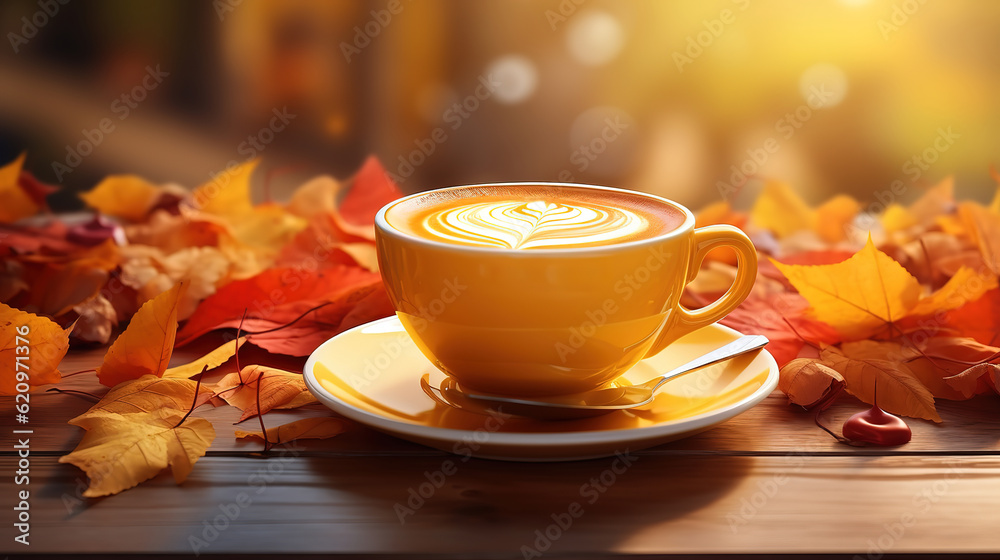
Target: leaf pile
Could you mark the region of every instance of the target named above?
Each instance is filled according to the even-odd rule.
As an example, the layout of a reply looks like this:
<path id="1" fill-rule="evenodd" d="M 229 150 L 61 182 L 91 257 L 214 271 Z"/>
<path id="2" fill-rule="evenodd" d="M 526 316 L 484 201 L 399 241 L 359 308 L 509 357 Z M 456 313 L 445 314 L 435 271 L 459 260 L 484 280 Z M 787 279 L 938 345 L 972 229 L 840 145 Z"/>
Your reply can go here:
<path id="1" fill-rule="evenodd" d="M 813 209 L 784 183 L 768 182 L 750 212 L 737 212 L 722 202 L 699 212 L 698 223 L 734 223 L 750 235 L 762 256 L 755 291 L 723 323 L 745 332 L 766 334 L 773 342 L 768 347 L 782 368 L 779 387 L 792 402 L 810 408 L 842 385 L 859 399 L 872 405 L 877 384 L 880 406 L 889 412 L 941 422 L 935 407 L 935 399 L 964 400 L 979 394 L 1000 392 L 1000 290 L 997 279 L 1000 272 L 1000 188 L 991 205 L 954 200 L 950 178 L 927 190 L 908 207 L 893 203 L 879 214 L 866 213 L 859 202 L 841 195 Z M 720 296 L 735 276 L 735 266 L 724 257 L 715 257 L 684 295 L 689 304 L 700 305 Z"/>

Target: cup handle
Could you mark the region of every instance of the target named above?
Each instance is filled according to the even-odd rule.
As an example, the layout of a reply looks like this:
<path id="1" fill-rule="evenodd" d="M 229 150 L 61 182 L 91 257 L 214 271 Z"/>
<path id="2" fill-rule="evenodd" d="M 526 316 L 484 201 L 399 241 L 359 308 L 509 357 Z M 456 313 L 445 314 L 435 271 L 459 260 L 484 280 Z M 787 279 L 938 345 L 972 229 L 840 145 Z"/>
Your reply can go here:
<path id="1" fill-rule="evenodd" d="M 678 302 L 672 313 L 673 319 L 666 324 L 647 356 L 652 356 L 663 350 L 667 345 L 685 335 L 707 325 L 714 323 L 732 311 L 745 300 L 750 293 L 755 282 L 757 270 L 757 252 L 748 236 L 736 227 L 728 225 L 712 225 L 694 230 L 692 240 L 693 249 L 685 283 L 691 282 L 696 276 L 706 255 L 713 249 L 722 246 L 732 247 L 737 255 L 737 274 L 733 284 L 726 293 L 717 300 L 697 310 L 689 310 Z"/>

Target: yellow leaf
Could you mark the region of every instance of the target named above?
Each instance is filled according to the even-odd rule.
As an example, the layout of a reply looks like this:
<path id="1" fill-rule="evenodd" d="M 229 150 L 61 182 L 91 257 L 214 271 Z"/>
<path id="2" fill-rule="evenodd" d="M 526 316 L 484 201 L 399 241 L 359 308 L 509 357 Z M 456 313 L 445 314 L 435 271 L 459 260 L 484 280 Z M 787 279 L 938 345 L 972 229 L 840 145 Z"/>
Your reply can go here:
<path id="1" fill-rule="evenodd" d="M 60 458 L 58 462 L 76 465 L 90 477 L 90 485 L 83 495 L 88 498 L 115 494 L 151 478 L 169 466 L 177 483 L 184 482 L 197 460 L 205 454 L 215 437 L 215 432 L 210 422 L 202 418 L 187 418 L 180 426 L 175 427 L 184 416 L 183 412 L 170 409 L 163 409 L 147 413 L 120 414 L 104 411 L 91 412 L 69 422 L 88 431 L 73 452 Z"/>
<path id="2" fill-rule="evenodd" d="M 26 157 L 26 153 L 22 153 L 19 157 L 10 163 L 0 168 L 0 223 L 11 223 L 26 217 L 31 216 L 38 212 L 39 208 L 18 183 L 23 163 Z"/>
<path id="3" fill-rule="evenodd" d="M 919 282 L 892 258 L 878 250 L 870 238 L 865 247 L 849 259 L 837 264 L 812 266 L 804 265 L 788 265 L 773 261 L 778 268 L 811 305 L 815 318 L 832 326 L 846 338 L 851 339 L 867 338 L 883 329 L 887 325 L 902 318 L 917 304 L 922 290 Z"/>
<path id="4" fill-rule="evenodd" d="M 310 219 L 318 214 L 335 211 L 337 204 L 337 197 L 341 188 L 340 184 L 333 178 L 329 176 L 318 176 L 298 187 L 294 192 L 288 205 L 288 212 L 303 218 Z"/>
<path id="5" fill-rule="evenodd" d="M 127 328 L 112 345 L 97 372 L 100 383 L 112 387 L 124 381 L 136 379 L 145 375 L 161 376 L 166 369 L 172 353 L 177 327 L 178 302 L 187 286 L 182 282 L 151 300 L 146 302 L 132 318 Z"/>
<path id="6" fill-rule="evenodd" d="M 70 329 L 64 330 L 51 320 L 10 307 L 0 302 L 0 361 L 4 370 L 9 372 L 0 376 L 0 395 L 13 395 L 17 393 L 16 385 L 23 380 L 33 387 L 58 382 L 61 378 L 58 366 L 68 349 Z M 21 373 L 25 374 L 25 380 L 18 379 Z"/>
<path id="7" fill-rule="evenodd" d="M 927 316 L 960 308 L 966 304 L 977 300 L 990 290 L 997 287 L 997 277 L 989 274 L 983 274 L 963 265 L 957 272 L 945 285 L 929 296 L 920 299 L 917 305 L 909 312 L 908 316 Z"/>
<path id="8" fill-rule="evenodd" d="M 199 187 L 193 194 L 194 202 L 205 212 L 221 216 L 237 215 L 251 211 L 253 207 L 250 186 L 251 176 L 260 160 L 253 159 L 221 173 L 211 181 Z"/>
<path id="9" fill-rule="evenodd" d="M 346 419 L 327 417 L 315 417 L 295 421 L 279 426 L 267 429 L 267 439 L 270 444 L 281 444 L 300 439 L 326 439 L 337 435 L 346 431 L 350 424 Z M 259 431 L 253 431 L 235 430 L 235 438 L 253 438 L 264 440 L 263 433 Z"/>
<path id="10" fill-rule="evenodd" d="M 933 395 L 914 375 L 903 362 L 868 358 L 856 359 L 829 346 L 821 352 L 821 360 L 843 376 L 847 384 L 847 390 L 864 402 L 874 405 L 876 384 L 878 388 L 878 406 L 891 413 L 942 422 L 935 408 Z"/>
<path id="11" fill-rule="evenodd" d="M 860 204 L 850 196 L 838 195 L 822 204 L 816 211 L 815 226 L 820 238 L 829 243 L 837 243 L 847 238 L 847 228 L 854 220 L 861 208 Z"/>
<path id="12" fill-rule="evenodd" d="M 894 203 L 889 205 L 880 217 L 880 221 L 884 230 L 889 233 L 892 233 L 906 230 L 918 224 L 917 219 L 904 207 L 898 204 Z"/>
<path id="13" fill-rule="evenodd" d="M 106 215 L 113 216 L 136 222 L 143 221 L 150 210 L 160 197 L 162 190 L 141 177 L 134 175 L 112 175 L 107 177 L 93 189 L 79 195 L 88 206 Z"/>
<path id="14" fill-rule="evenodd" d="M 233 357 L 246 340 L 246 337 L 241 337 L 235 341 L 227 342 L 198 359 L 190 363 L 168 369 L 163 373 L 163 378 L 187 379 L 202 372 L 204 368 L 211 370 L 223 364 Z"/>
<path id="15" fill-rule="evenodd" d="M 994 274 L 1000 274 L 1000 215 L 974 202 L 964 202 L 959 205 L 959 216 L 980 252 L 986 264 Z"/>
<path id="16" fill-rule="evenodd" d="M 212 393 L 211 389 L 186 379 L 164 379 L 151 375 L 146 375 L 138 379 L 124 382 L 115 386 L 96 404 L 88 411 L 75 418 L 72 422 L 78 421 L 89 415 L 99 412 L 104 413 L 129 414 L 167 409 L 177 411 L 187 411 L 193 404 L 198 405 L 208 400 Z M 194 391 L 198 387 L 199 396 L 196 403 Z"/>
<path id="17" fill-rule="evenodd" d="M 801 230 L 813 230 L 816 219 L 816 213 L 785 183 L 774 181 L 768 181 L 765 185 L 751 212 L 751 221 L 759 227 L 773 231 L 779 237 L 784 237 Z"/>

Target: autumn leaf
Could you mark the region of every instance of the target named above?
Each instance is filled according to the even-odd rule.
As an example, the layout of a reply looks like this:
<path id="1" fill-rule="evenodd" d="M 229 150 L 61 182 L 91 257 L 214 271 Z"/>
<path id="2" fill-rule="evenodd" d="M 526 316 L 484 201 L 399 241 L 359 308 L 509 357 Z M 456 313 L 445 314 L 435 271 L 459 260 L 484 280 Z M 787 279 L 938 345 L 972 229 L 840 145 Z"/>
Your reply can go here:
<path id="1" fill-rule="evenodd" d="M 403 196 L 384 168 L 375 156 L 369 156 L 356 174 L 346 195 L 339 206 L 340 215 L 351 225 L 362 226 L 373 226 L 376 213 L 385 205 Z"/>
<path id="2" fill-rule="evenodd" d="M 250 187 L 251 176 L 259 163 L 259 159 L 252 159 L 226 171 L 220 174 L 194 191 L 193 198 L 197 206 L 204 212 L 221 216 L 228 216 L 244 214 L 251 212 L 253 208 Z"/>
<path id="3" fill-rule="evenodd" d="M 337 180 L 325 175 L 316 177 L 298 187 L 293 193 L 288 205 L 288 211 L 303 218 L 310 219 L 318 215 L 334 211 L 337 206 L 337 197 L 340 193 L 341 185 Z"/>
<path id="4" fill-rule="evenodd" d="M 72 339 L 89 343 L 104 344 L 109 341 L 115 327 L 118 323 L 117 313 L 110 301 L 99 293 L 88 300 L 73 307 L 72 310 L 76 317 L 75 327 L 72 334 Z"/>
<path id="5" fill-rule="evenodd" d="M 246 310 L 250 310 L 243 324 L 249 342 L 271 351 L 296 355 L 308 355 L 320 342 L 346 329 L 393 313 L 378 274 L 357 267 L 341 265 L 321 270 L 286 268 L 271 268 L 249 279 L 231 282 L 203 301 L 178 334 L 178 345 L 183 345 L 212 330 L 223 328 L 237 328 Z M 309 314 L 285 329 L 268 333 L 252 334 L 282 327 L 320 305 L 322 309 Z"/>
<path id="6" fill-rule="evenodd" d="M 225 375 L 215 386 L 215 395 L 244 412 L 237 423 L 287 404 L 300 395 L 308 392 L 302 375 L 275 368 L 259 365 L 248 365 L 239 372 L 235 372 Z"/>
<path id="7" fill-rule="evenodd" d="M 282 444 L 301 439 L 326 439 L 341 434 L 351 426 L 350 422 L 344 419 L 329 417 L 313 417 L 299 420 L 267 429 L 267 442 L 271 444 Z M 264 434 L 260 431 L 253 431 L 235 430 L 235 438 L 253 438 L 264 441 Z"/>
<path id="8" fill-rule="evenodd" d="M 132 245 L 122 248 L 123 261 L 121 267 L 121 280 L 123 284 L 136 290 L 139 302 L 144 303 L 167 290 L 179 282 L 184 281 L 187 285 L 178 302 L 178 321 L 191 317 L 200 301 L 216 292 L 217 286 L 227 282 L 230 271 L 230 262 L 224 254 L 214 247 L 192 247 L 184 248 L 170 254 L 166 254 L 158 248 L 140 245 Z"/>
<path id="9" fill-rule="evenodd" d="M 188 379 L 200 373 L 207 368 L 207 370 L 212 370 L 226 362 L 235 355 L 246 340 L 246 336 L 242 336 L 234 341 L 227 341 L 207 354 L 190 363 L 166 369 L 163 374 L 163 378 Z"/>
<path id="10" fill-rule="evenodd" d="M 753 293 L 738 308 L 722 319 L 720 323 L 745 333 L 762 334 L 769 339 L 768 349 L 780 367 L 796 358 L 807 343 L 816 346 L 840 342 L 840 335 L 829 325 L 804 316 L 808 305 L 800 295 L 792 293 L 763 296 Z"/>
<path id="11" fill-rule="evenodd" d="M 981 363 L 970 367 L 955 375 L 944 378 L 944 381 L 966 398 L 970 398 L 978 394 L 993 391 L 1000 392 L 1000 365 L 989 363 Z"/>
<path id="12" fill-rule="evenodd" d="M 162 210 L 153 211 L 144 222 L 126 225 L 124 229 L 130 244 L 154 247 L 169 255 L 182 249 L 193 247 L 218 247 L 221 237 L 227 234 L 225 226 L 217 221 L 208 220 L 197 210 L 182 208 L 181 214 L 175 215 Z"/>
<path id="13" fill-rule="evenodd" d="M 845 383 L 843 376 L 835 370 L 824 364 L 813 359 L 799 358 L 789 362 L 779 370 L 779 378 L 778 389 L 785 393 L 791 402 L 807 408 L 811 407 L 822 401 Z"/>
<path id="14" fill-rule="evenodd" d="M 1000 215 L 973 202 L 963 202 L 959 207 L 959 216 L 970 233 L 973 240 L 980 252 L 985 263 L 995 275 L 1000 274 Z"/>
<path id="15" fill-rule="evenodd" d="M 942 326 L 947 327 L 958 333 L 972 338 L 984 344 L 992 345 L 1000 343 L 1000 289 L 992 289 L 978 299 L 945 314 Z"/>
<path id="16" fill-rule="evenodd" d="M 821 239 L 828 243 L 838 243 L 847 239 L 849 229 L 861 208 L 860 204 L 850 196 L 838 195 L 828 200 L 816 209 L 815 228 Z"/>
<path id="17" fill-rule="evenodd" d="M 833 347 L 828 347 L 821 352 L 821 361 L 841 374 L 846 382 L 848 391 L 865 403 L 875 404 L 876 384 L 879 388 L 878 405 L 886 411 L 901 415 L 932 420 L 938 423 L 942 421 L 934 406 L 934 397 L 926 387 L 920 383 L 905 363 L 886 359 L 866 358 L 855 358 Z"/>
<path id="18" fill-rule="evenodd" d="M 14 395 L 18 393 L 16 386 L 24 381 L 31 386 L 39 386 L 58 382 L 62 377 L 57 367 L 68 350 L 70 329 L 65 330 L 49 319 L 25 312 L 0 302 L 0 360 L 9 374 L 0 375 L 0 395 Z"/>
<path id="19" fill-rule="evenodd" d="M 811 305 L 814 318 L 830 325 L 848 339 L 864 339 L 883 331 L 885 327 L 904 317 L 919 301 L 922 289 L 918 281 L 893 259 L 876 248 L 870 238 L 864 248 L 852 257 L 840 263 L 820 266 L 806 266 L 790 265 L 774 262 L 776 266 Z"/>
<path id="20" fill-rule="evenodd" d="M 17 159 L 0 168 L 0 223 L 11 223 L 38 213 L 39 207 L 18 183 L 24 161 L 27 153 L 22 153 Z"/>
<path id="21" fill-rule="evenodd" d="M 816 213 L 785 183 L 774 181 L 768 181 L 756 201 L 750 214 L 751 221 L 755 226 L 772 231 L 779 237 L 785 237 L 797 232 L 805 230 L 812 231 L 816 222 Z"/>
<path id="22" fill-rule="evenodd" d="M 153 207 L 162 193 L 161 189 L 141 177 L 134 175 L 112 175 L 107 177 L 92 190 L 79 195 L 89 207 L 105 215 L 117 217 L 136 222 L 142 221 Z"/>
<path id="23" fill-rule="evenodd" d="M 178 426 L 184 416 L 183 412 L 168 408 L 142 413 L 119 414 L 102 410 L 89 412 L 68 422 L 88 430 L 75 450 L 59 459 L 59 463 L 69 463 L 81 468 L 90 478 L 90 484 L 83 496 L 96 497 L 114 494 L 150 479 L 169 466 L 177 483 L 182 483 L 190 473 L 197 460 L 205 454 L 215 437 L 215 431 L 210 422 L 202 418 L 187 418 Z"/>
<path id="24" fill-rule="evenodd" d="M 213 394 L 212 389 L 186 379 L 164 379 L 149 374 L 140 378 L 120 383 L 111 389 L 88 411 L 76 418 L 81 419 L 92 413 L 111 413 L 118 414 L 149 413 L 163 409 L 178 411 L 188 411 L 194 402 L 195 407 L 206 402 Z M 199 396 L 195 398 L 196 388 Z"/>
<path id="25" fill-rule="evenodd" d="M 948 377 L 957 375 L 971 366 L 1000 357 L 1000 348 L 980 343 L 971 338 L 946 336 L 930 336 L 918 330 L 909 336 L 914 348 L 908 348 L 907 365 L 920 381 L 935 397 L 953 400 L 963 400 L 968 398 L 951 383 L 945 381 Z"/>
<path id="26" fill-rule="evenodd" d="M 929 296 L 919 300 L 917 305 L 909 312 L 908 317 L 914 317 L 929 316 L 957 309 L 980 299 L 986 292 L 997 288 L 997 277 L 993 275 L 980 273 L 970 268 L 961 267 L 944 286 Z"/>
<path id="27" fill-rule="evenodd" d="M 144 375 L 161 376 L 167 367 L 172 353 L 177 329 L 178 303 L 187 285 L 179 282 L 177 285 L 145 303 L 133 317 L 125 331 L 117 338 L 108 351 L 101 366 L 97 370 L 98 378 L 103 385 L 112 387 L 124 381 L 138 378 Z"/>

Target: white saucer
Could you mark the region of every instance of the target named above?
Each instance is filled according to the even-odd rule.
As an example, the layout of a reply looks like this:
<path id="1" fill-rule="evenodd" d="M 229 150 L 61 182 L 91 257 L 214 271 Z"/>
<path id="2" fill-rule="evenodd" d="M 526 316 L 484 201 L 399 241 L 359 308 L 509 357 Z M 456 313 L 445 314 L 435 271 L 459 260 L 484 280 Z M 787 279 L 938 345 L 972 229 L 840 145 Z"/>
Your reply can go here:
<path id="1" fill-rule="evenodd" d="M 641 409 L 617 412 L 592 418 L 552 422 L 513 417 L 484 416 L 435 403 L 420 389 L 420 376 L 428 372 L 431 383 L 439 384 L 445 376 L 418 351 L 395 315 L 357 327 L 331 338 L 314 351 L 304 366 L 304 379 L 310 391 L 324 404 L 341 415 L 388 434 L 464 456 L 520 461 L 559 461 L 601 457 L 646 448 L 688 436 L 706 430 L 751 408 L 774 390 L 778 380 L 778 367 L 770 354 L 765 351 L 700 370 L 667 383 L 658 393 L 653 402 Z M 621 376 L 628 383 L 642 383 L 741 335 L 735 330 L 715 324 L 685 336 L 654 357 L 643 360 Z"/>

